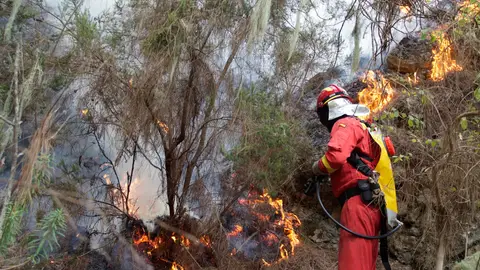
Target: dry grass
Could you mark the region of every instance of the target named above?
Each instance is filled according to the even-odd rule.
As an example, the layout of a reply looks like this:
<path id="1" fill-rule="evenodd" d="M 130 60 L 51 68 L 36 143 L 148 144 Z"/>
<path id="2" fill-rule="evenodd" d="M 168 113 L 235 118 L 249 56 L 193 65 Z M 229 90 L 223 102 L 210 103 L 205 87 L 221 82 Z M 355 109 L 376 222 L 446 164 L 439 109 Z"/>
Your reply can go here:
<path id="1" fill-rule="evenodd" d="M 435 83 L 428 80 L 423 81 L 414 88 L 407 87 L 407 92 L 418 96 L 402 94 L 394 105 L 401 112 L 419 117 L 423 121 L 424 125 L 416 129 L 409 128 L 406 120 L 399 120 L 389 123 L 395 125 L 395 130 L 389 134 L 394 140 L 398 153 L 404 154 L 411 153 L 411 160 L 394 165 L 397 177 L 400 214 L 407 226 L 394 241 L 396 248 L 407 245 L 411 251 L 402 252 L 414 254 L 409 260 L 417 269 L 428 269 L 437 262 L 435 258 L 441 235 L 445 235 L 446 255 L 448 260 L 462 253 L 462 234 L 469 230 L 472 225 L 478 223 L 478 203 L 480 196 L 478 181 L 480 177 L 480 169 L 478 161 L 480 157 L 479 147 L 480 141 L 478 121 L 479 112 L 472 105 L 472 93 L 476 86 L 474 82 L 478 71 L 474 69 L 475 63 L 464 62 L 464 71 L 447 75 L 444 81 Z M 468 122 L 468 128 L 464 131 L 460 126 L 463 116 Z M 433 146 L 425 142 L 429 140 L 438 140 L 437 145 Z M 408 237 L 415 237 L 417 241 L 412 242 Z M 420 230 L 420 235 L 413 230 Z M 422 89 L 424 94 L 419 94 Z"/>

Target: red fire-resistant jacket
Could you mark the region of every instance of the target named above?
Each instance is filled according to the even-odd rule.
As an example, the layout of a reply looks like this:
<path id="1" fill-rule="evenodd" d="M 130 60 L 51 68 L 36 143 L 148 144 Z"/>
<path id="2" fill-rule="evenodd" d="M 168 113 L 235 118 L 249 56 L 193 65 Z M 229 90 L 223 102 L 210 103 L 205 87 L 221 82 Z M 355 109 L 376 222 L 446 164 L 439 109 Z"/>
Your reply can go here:
<path id="1" fill-rule="evenodd" d="M 381 150 L 379 146 L 374 142 L 369 133 L 365 124 L 355 117 L 347 117 L 337 120 L 332 129 L 327 151 L 323 157 L 318 162 L 318 166 L 322 172 L 330 174 L 333 195 L 338 198 L 345 190 L 356 186 L 358 180 L 363 180 L 368 178 L 357 170 L 347 162 L 347 158 L 350 157 L 352 151 L 356 149 L 361 153 L 370 157 L 372 161 L 361 158 L 365 163 L 373 169 L 379 161 Z"/>

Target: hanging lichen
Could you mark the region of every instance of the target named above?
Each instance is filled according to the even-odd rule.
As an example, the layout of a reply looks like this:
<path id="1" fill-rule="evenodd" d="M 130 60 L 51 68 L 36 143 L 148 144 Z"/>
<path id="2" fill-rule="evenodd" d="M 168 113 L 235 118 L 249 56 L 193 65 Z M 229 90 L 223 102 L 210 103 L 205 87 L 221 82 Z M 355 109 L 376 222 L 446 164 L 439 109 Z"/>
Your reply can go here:
<path id="1" fill-rule="evenodd" d="M 262 39 L 267 27 L 268 21 L 270 17 L 271 8 L 272 2 L 271 0 L 258 0 L 255 6 L 254 6 L 252 15 L 250 17 L 250 25 L 248 39 L 248 46 L 251 51 L 253 41 Z"/>
<path id="2" fill-rule="evenodd" d="M 292 55 L 298 41 L 300 31 L 300 27 L 301 23 L 300 24 L 301 14 L 301 10 L 304 5 L 306 1 L 307 0 L 301 0 L 299 9 L 297 10 L 296 19 L 295 29 L 292 37 L 290 41 L 289 51 L 287 61 L 289 61 Z"/>

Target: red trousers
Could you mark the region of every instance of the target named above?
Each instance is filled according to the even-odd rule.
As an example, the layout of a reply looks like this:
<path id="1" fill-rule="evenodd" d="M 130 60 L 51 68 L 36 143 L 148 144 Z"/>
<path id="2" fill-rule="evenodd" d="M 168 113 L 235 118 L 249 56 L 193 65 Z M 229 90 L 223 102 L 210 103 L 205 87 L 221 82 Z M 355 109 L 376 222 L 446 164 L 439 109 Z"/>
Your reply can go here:
<path id="1" fill-rule="evenodd" d="M 340 228 L 340 236 L 338 260 L 338 270 L 376 270 L 376 261 L 378 254 L 378 250 L 379 240 L 370 240 L 357 237 Z M 340 221 L 344 226 L 357 233 L 372 236 L 379 235 L 381 218 L 381 214 L 379 209 L 372 206 L 365 205 L 361 200 L 360 196 L 355 196 L 346 201 L 342 209 Z"/>

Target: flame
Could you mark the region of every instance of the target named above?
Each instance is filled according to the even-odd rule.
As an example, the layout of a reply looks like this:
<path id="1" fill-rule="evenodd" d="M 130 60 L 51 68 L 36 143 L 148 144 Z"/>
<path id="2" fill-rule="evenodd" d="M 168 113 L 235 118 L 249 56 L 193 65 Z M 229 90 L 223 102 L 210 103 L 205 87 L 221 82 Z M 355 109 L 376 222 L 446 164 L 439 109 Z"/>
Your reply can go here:
<path id="1" fill-rule="evenodd" d="M 132 182 L 130 184 L 130 188 L 129 199 L 127 203 L 128 207 L 128 212 L 131 216 L 135 216 L 135 202 L 134 198 L 137 197 L 136 194 L 136 189 L 140 184 L 140 179 L 138 178 L 134 178 Z M 119 189 L 115 188 L 113 188 L 110 192 L 112 193 L 112 197 L 113 197 L 115 201 L 115 206 L 116 204 L 119 208 L 123 208 L 125 206 L 123 203 L 122 198 L 119 198 L 119 195 L 122 196 Z M 112 183 L 111 178 L 109 174 L 104 174 L 103 177 L 104 178 L 107 185 L 112 185 Z M 125 180 L 123 184 L 121 184 L 121 188 L 125 195 L 126 195 L 128 188 L 128 182 L 126 181 Z"/>
<path id="2" fill-rule="evenodd" d="M 227 233 L 227 237 L 233 237 L 238 235 L 243 231 L 243 227 L 242 226 L 237 224 L 238 225 L 235 225 L 233 230 L 231 232 Z"/>
<path id="3" fill-rule="evenodd" d="M 243 206 L 246 206 L 249 210 L 249 214 L 256 218 L 256 222 L 264 223 L 270 225 L 271 229 L 258 234 L 261 241 L 268 246 L 274 246 L 278 245 L 278 259 L 272 263 L 264 259 L 261 260 L 264 264 L 268 266 L 286 259 L 290 256 L 294 255 L 295 247 L 301 243 L 298 235 L 294 229 L 302 224 L 299 219 L 295 214 L 284 211 L 282 199 L 273 199 L 265 189 L 262 193 L 255 194 L 250 192 L 247 198 L 239 198 L 238 203 Z M 231 230 L 227 235 L 228 238 L 240 237 L 244 237 L 245 228 L 239 224 L 235 224 Z M 256 209 L 264 209 L 267 204 L 273 211 L 275 215 L 271 217 L 269 215 L 256 211 Z M 230 255 L 235 255 L 241 251 L 233 248 Z M 275 230 L 279 235 L 278 237 L 274 232 Z"/>
<path id="4" fill-rule="evenodd" d="M 170 270 L 184 270 L 184 268 L 180 265 L 175 262 L 173 262 L 171 267 Z"/>
<path id="5" fill-rule="evenodd" d="M 211 242 L 209 237 L 205 235 L 201 237 L 200 240 L 201 243 L 206 246 L 209 247 L 211 246 Z"/>
<path id="6" fill-rule="evenodd" d="M 443 80 L 445 76 L 448 72 L 455 71 L 461 71 L 463 68 L 459 65 L 456 62 L 452 57 L 452 51 L 451 44 L 445 33 L 442 30 L 432 31 L 432 35 L 436 38 L 438 44 L 438 48 L 432 50 L 433 56 L 432 68 L 430 76 L 433 81 L 439 81 Z"/>
<path id="7" fill-rule="evenodd" d="M 408 15 L 411 13 L 411 7 L 406 5 L 402 5 L 404 6 L 399 6 L 400 11 L 405 14 Z"/>
<path id="8" fill-rule="evenodd" d="M 107 185 L 111 185 L 112 183 L 111 182 L 110 175 L 106 174 L 104 174 L 103 177 L 105 180 Z"/>
<path id="9" fill-rule="evenodd" d="M 181 238 L 181 244 L 186 247 L 189 247 L 190 245 L 190 240 L 182 235 Z"/>
<path id="10" fill-rule="evenodd" d="M 159 127 L 163 129 L 165 133 L 168 133 L 169 132 L 169 128 L 168 127 L 165 123 L 160 121 L 161 120 L 157 120 L 157 123 Z"/>
<path id="11" fill-rule="evenodd" d="M 89 109 L 85 108 L 87 109 L 83 109 L 82 108 L 81 113 L 83 117 L 87 116 L 87 115 L 89 111 Z"/>
<path id="12" fill-rule="evenodd" d="M 418 78 L 417 73 L 416 71 L 413 75 L 413 77 L 412 79 L 409 75 L 408 77 L 408 81 L 410 85 L 416 85 L 418 82 Z"/>
<path id="13" fill-rule="evenodd" d="M 133 243 L 137 248 L 140 251 L 153 261 L 158 260 L 169 263 L 173 263 L 170 269 L 175 269 L 184 270 L 184 267 L 179 264 L 175 262 L 172 262 L 163 258 L 154 258 L 155 254 L 158 256 L 158 252 L 156 253 L 154 252 L 157 250 L 164 247 L 167 247 L 172 244 L 180 245 L 188 249 L 191 245 L 190 240 L 184 236 L 173 233 L 171 236 L 163 235 L 157 236 L 152 238 L 144 228 L 140 227 L 135 227 L 133 231 L 132 240 Z M 210 241 L 208 236 L 205 235 L 200 238 L 200 243 L 207 243 L 206 246 L 210 246 Z"/>
<path id="14" fill-rule="evenodd" d="M 384 78 L 380 72 L 375 73 L 374 71 L 369 70 L 360 78 L 362 82 L 367 84 L 367 87 L 358 93 L 359 103 L 367 106 L 370 110 L 371 115 L 377 114 L 379 112 L 383 111 L 393 98 L 395 93 L 395 91 L 388 80 Z"/>
<path id="15" fill-rule="evenodd" d="M 132 77 L 129 81 L 129 87 L 132 88 L 133 86 L 133 79 Z"/>

